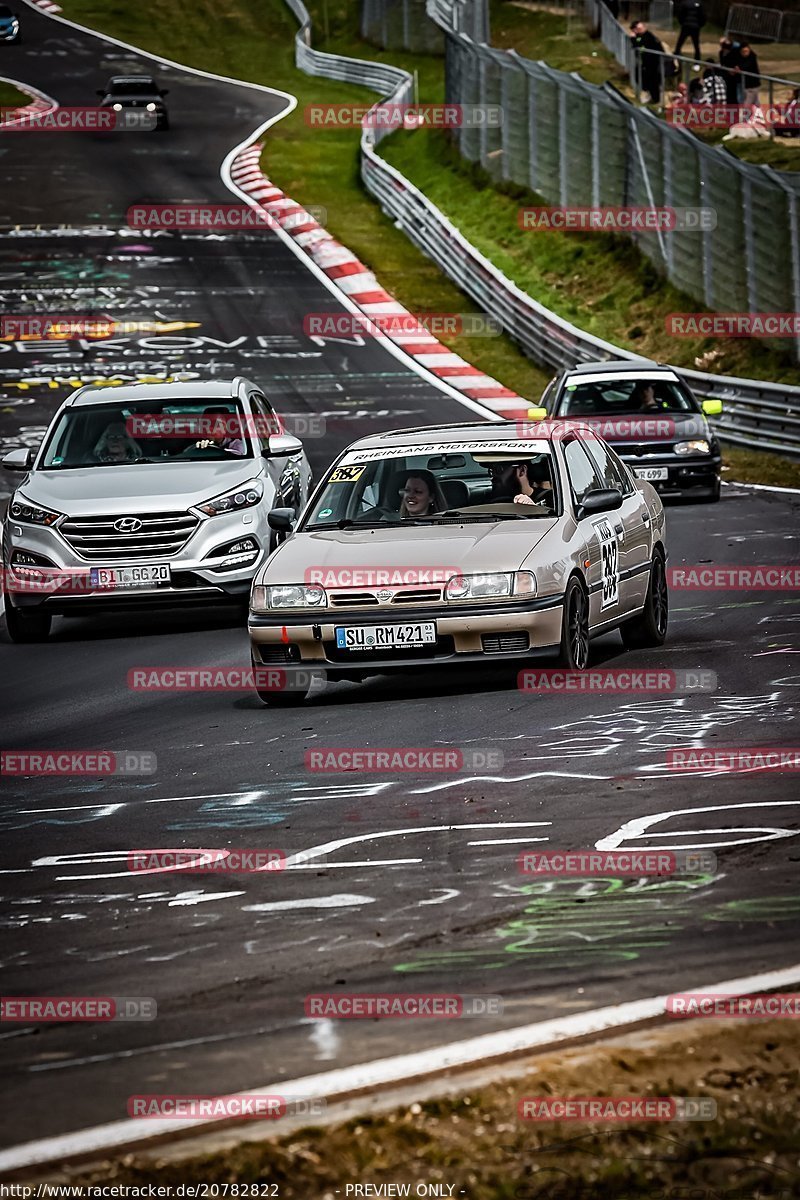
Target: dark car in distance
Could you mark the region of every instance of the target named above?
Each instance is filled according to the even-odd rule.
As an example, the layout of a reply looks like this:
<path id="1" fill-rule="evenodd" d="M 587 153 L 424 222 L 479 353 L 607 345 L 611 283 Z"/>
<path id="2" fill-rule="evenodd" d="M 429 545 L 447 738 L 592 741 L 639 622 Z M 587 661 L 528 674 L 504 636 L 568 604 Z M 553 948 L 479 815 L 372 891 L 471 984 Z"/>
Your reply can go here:
<path id="1" fill-rule="evenodd" d="M 561 371 L 546 388 L 536 414 L 537 419 L 572 420 L 595 428 L 597 433 L 610 444 L 638 478 L 648 481 L 663 498 L 676 497 L 713 502 L 720 497 L 721 454 L 719 444 L 706 418 L 722 413 L 722 401 L 712 398 L 699 402 L 677 369 L 648 359 L 589 362 Z"/>
<path id="2" fill-rule="evenodd" d="M 97 90 L 97 95 L 101 97 L 101 107 L 110 107 L 116 112 L 130 111 L 150 114 L 152 123 L 142 127 L 164 130 L 169 129 L 169 115 L 163 98 L 168 94 L 168 89 L 162 89 L 151 76 L 116 76 L 111 78 L 105 88 Z"/>

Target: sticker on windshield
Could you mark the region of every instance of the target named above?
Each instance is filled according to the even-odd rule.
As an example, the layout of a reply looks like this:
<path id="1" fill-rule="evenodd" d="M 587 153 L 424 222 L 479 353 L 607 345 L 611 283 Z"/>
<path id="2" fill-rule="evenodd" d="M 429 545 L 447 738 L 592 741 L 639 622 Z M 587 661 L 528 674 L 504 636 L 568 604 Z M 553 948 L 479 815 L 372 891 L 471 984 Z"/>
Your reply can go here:
<path id="1" fill-rule="evenodd" d="M 357 464 L 348 466 L 341 466 L 335 469 L 329 478 L 328 483 L 335 483 L 354 482 L 358 480 L 365 470 L 365 464 Z"/>
<path id="2" fill-rule="evenodd" d="M 592 523 L 596 531 L 601 551 L 602 590 L 601 603 L 601 611 L 618 602 L 619 569 L 618 554 L 618 544 L 616 536 L 607 518 Z"/>

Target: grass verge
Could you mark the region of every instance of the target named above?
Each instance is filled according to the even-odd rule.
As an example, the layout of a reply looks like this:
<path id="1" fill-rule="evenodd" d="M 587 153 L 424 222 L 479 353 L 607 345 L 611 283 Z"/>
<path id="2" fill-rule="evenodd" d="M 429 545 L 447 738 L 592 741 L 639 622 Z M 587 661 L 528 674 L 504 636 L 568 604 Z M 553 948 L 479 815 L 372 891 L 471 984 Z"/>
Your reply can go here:
<path id="1" fill-rule="evenodd" d="M 21 91 L 10 83 L 0 80 L 0 108 L 13 108 L 25 106 L 31 102 L 31 96 Z"/>
<path id="2" fill-rule="evenodd" d="M 331 1200 L 348 1195 L 425 1195 L 416 1185 L 436 1183 L 445 1190 L 430 1194 L 464 1196 L 474 1200 L 628 1200 L 632 1197 L 783 1197 L 800 1196 L 800 1172 L 796 1135 L 796 1101 L 800 1031 L 791 1020 L 720 1026 L 707 1020 L 599 1045 L 546 1054 L 530 1061 L 530 1074 L 510 1081 L 484 1083 L 446 1098 L 427 1099 L 390 1111 L 178 1161 L 160 1149 L 68 1176 L 70 1184 L 270 1183 L 283 1200 Z M 544 1098 L 600 1096 L 674 1096 L 710 1098 L 716 1102 L 716 1119 L 646 1124 L 535 1123 L 518 1119 L 518 1102 L 522 1096 Z M 393 1183 L 410 1190 L 346 1191 L 348 1185 Z"/>

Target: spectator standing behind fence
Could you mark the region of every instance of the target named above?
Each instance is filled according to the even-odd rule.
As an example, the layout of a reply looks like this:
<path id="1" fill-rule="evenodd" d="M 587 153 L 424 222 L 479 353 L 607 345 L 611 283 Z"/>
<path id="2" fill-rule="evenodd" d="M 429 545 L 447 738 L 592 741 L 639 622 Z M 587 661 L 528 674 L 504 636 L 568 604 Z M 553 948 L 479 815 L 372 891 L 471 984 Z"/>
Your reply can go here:
<path id="1" fill-rule="evenodd" d="M 773 126 L 773 132 L 776 136 L 793 137 L 800 137 L 800 87 L 794 89 L 791 100 L 784 110 L 781 120 Z"/>
<path id="2" fill-rule="evenodd" d="M 679 37 L 674 52 L 678 56 L 687 38 L 692 41 L 695 59 L 699 61 L 701 57 L 700 44 L 700 31 L 706 23 L 706 18 L 702 3 L 698 0 L 682 0 L 678 8 L 678 19 L 680 27 Z"/>
<path id="3" fill-rule="evenodd" d="M 661 95 L 661 69 L 660 56 L 663 52 L 663 47 L 660 41 L 653 33 L 649 31 L 645 22 L 639 20 L 633 22 L 630 27 L 633 35 L 631 39 L 633 46 L 640 63 L 640 78 L 642 91 L 648 93 L 651 102 L 658 103 Z"/>
<path id="4" fill-rule="evenodd" d="M 760 96 L 759 92 L 761 81 L 758 60 L 755 53 L 747 42 L 742 42 L 739 49 L 739 69 L 742 87 L 744 91 L 743 104 L 750 106 L 760 106 Z"/>
<path id="5" fill-rule="evenodd" d="M 727 84 L 722 70 L 710 57 L 707 61 L 702 77 L 702 90 L 700 99 L 703 104 L 725 104 L 727 99 Z"/>
<path id="6" fill-rule="evenodd" d="M 735 69 L 740 66 L 739 43 L 733 41 L 725 35 L 720 38 L 719 62 L 724 74 L 726 85 L 726 100 L 728 104 L 736 104 L 740 102 L 740 76 Z"/>

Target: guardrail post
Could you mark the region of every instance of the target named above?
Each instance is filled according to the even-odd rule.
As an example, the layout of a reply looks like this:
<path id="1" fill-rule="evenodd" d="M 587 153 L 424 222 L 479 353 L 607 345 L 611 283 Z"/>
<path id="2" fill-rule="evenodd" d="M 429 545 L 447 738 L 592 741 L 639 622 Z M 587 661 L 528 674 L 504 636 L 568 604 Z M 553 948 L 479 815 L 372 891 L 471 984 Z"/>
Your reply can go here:
<path id="1" fill-rule="evenodd" d="M 567 97 L 566 88 L 562 87 L 558 89 L 559 152 L 559 203 L 563 206 L 568 206 L 568 195 L 567 108 Z"/>
<path id="2" fill-rule="evenodd" d="M 753 226 L 752 221 L 752 183 L 749 175 L 745 174 L 742 180 L 742 207 L 746 280 L 748 309 L 751 313 L 757 311 L 756 278 L 756 269 Z"/>
<path id="3" fill-rule="evenodd" d="M 596 208 L 600 207 L 600 173 L 601 169 L 600 158 L 600 129 L 599 108 L 597 94 L 593 92 L 591 100 L 591 164 L 592 168 L 591 199 L 592 206 Z"/>

